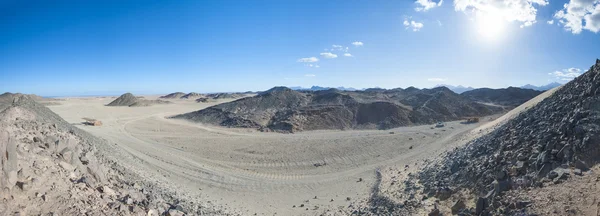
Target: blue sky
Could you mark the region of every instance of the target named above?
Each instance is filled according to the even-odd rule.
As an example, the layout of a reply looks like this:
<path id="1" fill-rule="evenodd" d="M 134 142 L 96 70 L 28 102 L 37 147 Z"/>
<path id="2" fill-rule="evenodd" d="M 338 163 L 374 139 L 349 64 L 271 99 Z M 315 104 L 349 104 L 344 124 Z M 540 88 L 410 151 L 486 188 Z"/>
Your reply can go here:
<path id="1" fill-rule="evenodd" d="M 540 85 L 555 81 L 564 82 L 589 68 L 600 55 L 600 0 L 446 0 L 440 4 L 438 0 L 375 0 L 231 1 L 4 1 L 0 5 L 0 91 L 32 93 L 48 96 L 118 94 L 125 92 L 144 94 L 168 93 L 173 91 L 202 92 L 264 90 L 274 86 L 341 86 L 361 88 L 377 86 L 387 88 L 415 86 L 430 87 L 440 84 L 464 85 L 478 87 L 502 87 L 529 84 Z"/>

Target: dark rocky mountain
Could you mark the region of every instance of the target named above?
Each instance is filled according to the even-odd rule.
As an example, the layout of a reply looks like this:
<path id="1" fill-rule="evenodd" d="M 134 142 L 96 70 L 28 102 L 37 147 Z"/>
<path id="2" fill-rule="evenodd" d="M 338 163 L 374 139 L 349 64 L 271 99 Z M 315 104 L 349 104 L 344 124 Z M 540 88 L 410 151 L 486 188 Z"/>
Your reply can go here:
<path id="1" fill-rule="evenodd" d="M 156 104 L 167 104 L 172 103 L 168 101 L 158 100 L 148 100 L 138 97 L 137 97 L 130 93 L 125 93 L 105 106 L 126 106 L 133 107 L 150 106 Z"/>
<path id="2" fill-rule="evenodd" d="M 483 105 L 469 100 L 455 93 L 444 87 L 420 90 L 415 88 L 386 90 L 382 89 L 349 92 L 332 89 L 322 91 L 298 92 L 285 87 L 275 87 L 254 97 L 249 97 L 230 102 L 217 105 L 201 110 L 172 117 L 176 118 L 229 127 L 239 127 L 288 132 L 307 130 L 332 129 L 374 128 L 383 129 L 409 125 L 428 124 L 440 121 L 447 121 L 460 119 L 464 117 L 488 115 L 497 112 L 499 108 Z"/>
<path id="3" fill-rule="evenodd" d="M 540 86 L 536 86 L 529 84 L 522 86 L 519 88 L 527 89 L 531 89 L 541 91 L 545 91 L 559 86 L 562 85 L 562 84 L 555 82 L 549 84 Z"/>
<path id="4" fill-rule="evenodd" d="M 344 91 L 355 91 L 360 90 L 355 88 L 349 87 L 347 88 L 342 86 L 340 87 L 329 87 L 313 86 L 310 88 L 305 88 L 298 86 L 294 86 L 296 87 L 288 87 L 293 90 L 304 91 L 316 91 L 332 89 L 332 88 Z"/>
<path id="5" fill-rule="evenodd" d="M 213 99 L 236 99 L 241 98 L 246 96 L 245 94 L 241 93 L 213 93 L 211 94 L 207 94 L 206 97 Z"/>
<path id="6" fill-rule="evenodd" d="M 434 87 L 446 87 L 453 91 L 454 92 L 458 94 L 460 94 L 464 92 L 474 90 L 474 88 L 470 87 L 465 87 L 461 85 L 456 86 L 444 84 L 439 84 L 441 85 L 437 85 Z"/>
<path id="7" fill-rule="evenodd" d="M 504 106 L 515 107 L 520 105 L 542 93 L 542 91 L 540 91 L 529 89 L 525 89 L 513 87 L 498 89 L 482 88 L 476 89 L 462 93 L 461 95 L 465 97 L 474 101 L 486 103 L 491 103 Z"/>
<path id="8" fill-rule="evenodd" d="M 139 98 L 135 97 L 133 94 L 129 93 L 125 93 L 116 99 L 111 102 L 112 103 L 107 104 L 107 106 L 129 106 L 138 102 Z"/>
<path id="9" fill-rule="evenodd" d="M 164 99 L 179 99 L 187 94 L 183 93 L 184 92 L 176 92 L 174 93 L 173 93 L 159 97 L 159 98 Z"/>
<path id="10" fill-rule="evenodd" d="M 515 215 L 516 213 L 528 215 L 522 209 L 526 206 L 504 201 L 510 198 L 502 197 L 506 191 L 532 187 L 544 187 L 548 184 L 558 184 L 575 175 L 583 175 L 588 168 L 600 162 L 600 91 L 600 59 L 590 70 L 561 87 L 555 93 L 488 134 L 472 141 L 466 145 L 444 155 L 441 161 L 431 163 L 416 175 L 418 180 L 424 186 L 424 193 L 433 196 L 446 198 L 463 189 L 471 189 L 473 194 L 487 194 L 475 200 L 476 208 L 464 211 L 477 215 Z M 529 201 L 518 201 L 525 204 Z"/>
<path id="11" fill-rule="evenodd" d="M 186 94 L 180 97 L 182 99 L 194 99 L 201 98 L 205 97 L 205 95 L 194 92 L 192 92 L 187 94 Z"/>

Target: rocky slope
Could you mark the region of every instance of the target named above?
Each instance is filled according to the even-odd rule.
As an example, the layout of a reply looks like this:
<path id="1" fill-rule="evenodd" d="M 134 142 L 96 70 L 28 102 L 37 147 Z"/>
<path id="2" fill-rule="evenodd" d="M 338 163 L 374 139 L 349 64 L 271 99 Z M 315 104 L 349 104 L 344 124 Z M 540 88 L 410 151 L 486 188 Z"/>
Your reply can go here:
<path id="1" fill-rule="evenodd" d="M 600 59 L 590 70 L 558 89 L 555 93 L 528 110 L 488 134 L 469 142 L 466 146 L 458 148 L 443 155 L 441 160 L 431 162 L 409 180 L 405 182 L 407 194 L 423 194 L 423 199 L 452 200 L 450 204 L 455 211 L 470 215 L 490 214 L 499 215 L 526 214 L 530 205 L 539 199 L 529 198 L 522 195 L 527 193 L 528 188 L 542 188 L 567 181 L 574 176 L 587 175 L 590 167 L 600 162 L 600 79 Z M 422 203 L 414 197 L 405 201 L 416 209 L 423 208 Z M 464 191 L 475 196 L 472 200 L 466 200 Z M 506 196 L 506 193 L 519 195 L 518 197 Z M 555 201 L 559 201 L 568 198 L 562 197 Z M 423 186 L 418 188 L 417 183 Z"/>
<path id="2" fill-rule="evenodd" d="M 461 95 L 474 101 L 486 103 L 490 103 L 505 106 L 511 107 L 515 107 L 529 100 L 542 93 L 542 91 L 512 87 L 502 89 L 498 89 L 482 88 L 472 90 L 461 93 Z"/>
<path id="3" fill-rule="evenodd" d="M 191 99 L 204 98 L 205 96 L 205 95 L 193 92 L 186 94 L 183 96 L 181 96 L 181 99 Z"/>
<path id="4" fill-rule="evenodd" d="M 256 128 L 262 130 L 272 130 L 286 132 L 290 132 L 306 130 L 333 129 L 370 128 L 384 129 L 407 125 L 426 124 L 442 121 L 455 120 L 470 116 L 482 116 L 491 114 L 499 110 L 498 109 L 473 102 L 458 95 L 446 88 L 427 89 L 421 90 L 415 88 L 401 89 L 346 92 L 333 89 L 313 92 L 312 91 L 304 92 L 295 91 L 285 87 L 276 87 L 253 97 L 240 99 L 235 101 L 214 106 L 201 110 L 171 117 L 205 123 L 231 127 Z"/>
<path id="5" fill-rule="evenodd" d="M 193 92 L 186 94 L 182 92 L 176 92 L 163 96 L 159 97 L 162 99 L 192 99 L 196 101 L 197 102 L 205 102 L 214 101 L 220 99 L 237 99 L 248 96 L 244 93 L 220 93 L 202 94 Z"/>
<path id="6" fill-rule="evenodd" d="M 1 111 L 9 106 L 15 98 L 17 98 L 21 96 L 26 96 L 35 101 L 41 104 L 46 105 L 60 105 L 59 100 L 60 99 L 46 98 L 33 94 L 29 94 L 13 93 L 7 92 L 0 95 L 0 111 Z"/>
<path id="7" fill-rule="evenodd" d="M 126 106 L 133 107 L 150 106 L 156 104 L 167 104 L 172 103 L 168 101 L 158 100 L 148 100 L 138 97 L 137 97 L 130 93 L 125 93 L 110 103 L 105 106 Z"/>
<path id="8" fill-rule="evenodd" d="M 174 92 L 176 93 L 172 93 L 164 96 L 159 97 L 162 99 L 179 99 L 187 94 L 183 93 L 184 92 Z"/>
<path id="9" fill-rule="evenodd" d="M 110 153 L 106 153 L 110 145 L 103 140 L 97 138 L 71 125 L 50 110 L 26 96 L 21 96 L 14 99 L 0 115 L 0 186 L 3 190 L 0 201 L 0 215 L 44 215 L 48 214 L 71 215 L 182 215 L 188 203 L 180 202 L 164 191 L 128 172 L 107 157 Z"/>
<path id="10" fill-rule="evenodd" d="M 207 94 L 206 97 L 217 100 L 215 99 L 236 99 L 241 98 L 246 96 L 246 94 L 240 93 L 214 93 L 210 94 Z"/>
<path id="11" fill-rule="evenodd" d="M 111 102 L 112 103 L 107 104 L 107 106 L 129 106 L 137 102 L 138 102 L 139 98 L 135 97 L 133 94 L 129 93 L 125 93 L 116 99 Z"/>

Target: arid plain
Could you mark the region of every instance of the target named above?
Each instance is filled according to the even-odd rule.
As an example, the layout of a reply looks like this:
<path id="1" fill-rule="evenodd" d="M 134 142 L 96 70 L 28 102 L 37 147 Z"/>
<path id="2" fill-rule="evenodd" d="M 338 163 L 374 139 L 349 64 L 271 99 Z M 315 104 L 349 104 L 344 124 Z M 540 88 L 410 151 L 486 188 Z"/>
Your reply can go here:
<path id="1" fill-rule="evenodd" d="M 186 100 L 171 100 L 171 104 L 142 107 L 114 107 L 104 106 L 115 99 L 110 97 L 88 97 L 84 98 L 65 98 L 60 104 L 49 107 L 69 123 L 78 124 L 85 117 L 98 119 L 104 123 L 102 127 L 78 126 L 96 136 L 106 139 L 120 151 L 127 152 L 130 156 L 117 159 L 140 175 L 195 198 L 200 202 L 210 202 L 231 213 L 252 214 L 311 215 L 326 212 L 345 215 L 345 206 L 368 199 L 377 180 L 376 173 L 380 170 L 410 170 L 412 165 L 455 146 L 463 144 L 477 135 L 479 131 L 474 129 L 495 118 L 494 116 L 483 118 L 479 124 L 462 124 L 458 122 L 448 122 L 444 128 L 435 128 L 430 125 L 403 127 L 387 130 L 334 130 L 301 132 L 292 134 L 259 132 L 254 129 L 238 129 L 210 126 L 165 118 L 174 115 L 193 111 L 232 100 L 220 100 L 208 103 L 198 103 Z M 159 96 L 146 96 L 148 100 Z"/>

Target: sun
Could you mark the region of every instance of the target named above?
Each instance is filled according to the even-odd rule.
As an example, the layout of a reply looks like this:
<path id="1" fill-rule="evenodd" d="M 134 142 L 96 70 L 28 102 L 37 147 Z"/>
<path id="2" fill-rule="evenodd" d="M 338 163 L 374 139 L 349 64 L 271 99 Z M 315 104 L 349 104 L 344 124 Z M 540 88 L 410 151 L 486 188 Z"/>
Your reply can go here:
<path id="1" fill-rule="evenodd" d="M 486 40 L 493 41 L 499 40 L 504 34 L 505 30 L 505 26 L 506 22 L 500 14 L 496 13 L 480 13 L 476 18 L 477 30 L 481 37 Z"/>

